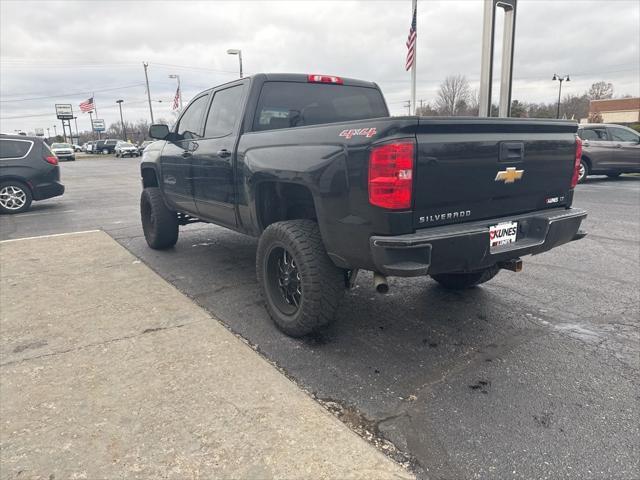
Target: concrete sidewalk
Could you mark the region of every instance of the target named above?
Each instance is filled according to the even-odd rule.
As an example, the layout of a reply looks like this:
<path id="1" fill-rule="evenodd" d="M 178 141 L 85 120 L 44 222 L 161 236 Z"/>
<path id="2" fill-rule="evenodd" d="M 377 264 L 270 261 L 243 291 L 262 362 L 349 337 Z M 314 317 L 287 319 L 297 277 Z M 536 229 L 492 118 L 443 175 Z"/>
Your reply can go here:
<path id="1" fill-rule="evenodd" d="M 103 232 L 85 233 L 0 242 L 0 478 L 90 479 L 119 478 L 337 478 L 341 479 L 412 478 L 407 472 L 355 434 L 214 319 L 135 258 Z"/>

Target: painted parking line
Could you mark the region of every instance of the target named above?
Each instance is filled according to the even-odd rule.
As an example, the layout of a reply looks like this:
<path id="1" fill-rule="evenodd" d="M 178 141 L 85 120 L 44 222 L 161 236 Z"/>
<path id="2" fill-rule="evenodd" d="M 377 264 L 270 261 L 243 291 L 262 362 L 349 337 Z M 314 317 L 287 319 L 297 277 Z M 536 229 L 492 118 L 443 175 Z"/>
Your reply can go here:
<path id="1" fill-rule="evenodd" d="M 74 232 L 70 232 L 55 234 L 28 237 L 13 239 L 4 240 L 0 241 L 0 244 L 5 243 L 37 239 L 57 237 L 64 236 L 100 232 L 100 230 L 96 230 L 78 231 Z"/>

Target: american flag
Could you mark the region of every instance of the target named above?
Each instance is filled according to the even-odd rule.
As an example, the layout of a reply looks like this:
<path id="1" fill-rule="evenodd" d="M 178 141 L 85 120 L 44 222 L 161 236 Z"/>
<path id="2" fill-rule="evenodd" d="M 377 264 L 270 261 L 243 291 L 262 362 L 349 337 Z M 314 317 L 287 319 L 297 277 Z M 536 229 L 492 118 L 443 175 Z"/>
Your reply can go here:
<path id="1" fill-rule="evenodd" d="M 172 106 L 172 110 L 176 110 L 179 108 L 180 92 L 180 88 L 178 87 L 174 98 Z"/>
<path id="2" fill-rule="evenodd" d="M 417 32 L 417 25 L 416 14 L 417 6 L 414 6 L 411 26 L 406 44 L 408 50 L 406 60 L 406 71 L 410 70 L 414 63 L 415 59 L 415 52 Z"/>
<path id="3" fill-rule="evenodd" d="M 85 112 L 90 112 L 94 111 L 94 101 L 93 97 L 92 97 L 87 100 L 79 104 L 80 108 L 81 111 L 87 113 Z"/>

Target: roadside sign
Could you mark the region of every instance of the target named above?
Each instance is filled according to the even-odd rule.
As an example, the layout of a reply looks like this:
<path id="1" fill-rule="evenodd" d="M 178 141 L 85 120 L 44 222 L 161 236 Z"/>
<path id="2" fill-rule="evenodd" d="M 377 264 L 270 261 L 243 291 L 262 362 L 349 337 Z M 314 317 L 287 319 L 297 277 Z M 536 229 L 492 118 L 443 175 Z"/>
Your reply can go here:
<path id="1" fill-rule="evenodd" d="M 57 118 L 61 120 L 66 120 L 73 119 L 73 115 L 72 106 L 71 104 L 55 104 L 56 114 Z"/>
<path id="2" fill-rule="evenodd" d="M 93 131 L 98 132 L 102 132 L 106 130 L 105 125 L 105 121 L 102 119 L 93 119 L 92 121 L 92 125 Z"/>
<path id="3" fill-rule="evenodd" d="M 35 128 L 35 135 L 38 136 L 44 136 L 44 129 L 42 128 Z"/>

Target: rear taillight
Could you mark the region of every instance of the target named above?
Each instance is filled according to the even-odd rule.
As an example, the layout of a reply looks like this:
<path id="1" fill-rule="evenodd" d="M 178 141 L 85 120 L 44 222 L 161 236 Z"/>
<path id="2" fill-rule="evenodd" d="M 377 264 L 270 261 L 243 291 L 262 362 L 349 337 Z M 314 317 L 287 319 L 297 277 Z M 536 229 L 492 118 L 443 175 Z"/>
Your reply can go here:
<path id="1" fill-rule="evenodd" d="M 43 158 L 46 162 L 51 164 L 54 165 L 58 165 L 58 158 L 55 156 L 47 156 Z"/>
<path id="2" fill-rule="evenodd" d="M 313 83 L 321 83 L 338 84 L 342 86 L 343 82 L 342 78 L 335 76 L 325 75 L 313 74 L 309 74 L 308 77 L 308 82 Z"/>
<path id="3" fill-rule="evenodd" d="M 394 210 L 411 208 L 412 199 L 412 184 L 414 161 L 414 141 L 404 141 L 400 142 L 380 145 L 373 148 L 370 152 L 368 185 L 369 193 L 369 202 L 373 205 Z"/>
<path id="4" fill-rule="evenodd" d="M 577 135 L 576 137 L 575 155 L 573 176 L 571 182 L 571 189 L 575 188 L 578 182 L 580 174 L 580 168 L 582 152 L 582 141 Z"/>

